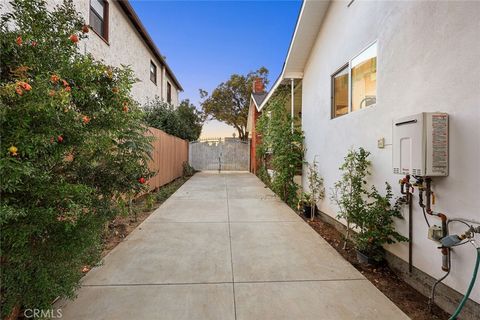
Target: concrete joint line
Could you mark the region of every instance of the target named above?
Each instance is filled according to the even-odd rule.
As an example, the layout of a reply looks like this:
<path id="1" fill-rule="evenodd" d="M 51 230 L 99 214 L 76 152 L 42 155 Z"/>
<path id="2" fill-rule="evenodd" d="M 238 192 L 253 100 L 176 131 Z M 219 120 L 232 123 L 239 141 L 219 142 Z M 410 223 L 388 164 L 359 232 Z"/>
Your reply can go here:
<path id="1" fill-rule="evenodd" d="M 204 282 L 182 283 L 144 283 L 122 284 L 92 284 L 82 285 L 82 287 L 124 287 L 147 286 L 170 286 L 193 285 L 208 285 L 231 284 L 251 284 L 274 283 L 289 283 L 312 282 L 331 282 L 362 281 L 368 281 L 367 279 L 357 278 L 352 279 L 324 279 L 320 280 L 310 279 L 279 280 L 264 280 L 248 281 L 226 282 Z"/>
<path id="2" fill-rule="evenodd" d="M 236 303 L 235 286 L 234 272 L 233 259 L 232 245 L 231 228 L 230 218 L 229 211 L 229 201 L 228 186 L 225 175 L 224 177 L 225 189 L 226 194 L 227 210 L 228 229 L 229 237 L 230 254 L 231 262 L 232 282 L 233 298 L 234 310 L 234 314 L 235 320 L 237 319 Z"/>

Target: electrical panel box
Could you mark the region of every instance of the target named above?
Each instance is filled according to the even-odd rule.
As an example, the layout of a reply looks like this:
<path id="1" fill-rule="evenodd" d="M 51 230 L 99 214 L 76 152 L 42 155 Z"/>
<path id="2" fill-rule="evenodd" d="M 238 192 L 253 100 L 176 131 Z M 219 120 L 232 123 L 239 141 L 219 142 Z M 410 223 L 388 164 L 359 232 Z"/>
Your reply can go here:
<path id="1" fill-rule="evenodd" d="M 396 174 L 419 176 L 448 176 L 449 154 L 449 118 L 447 113 L 433 112 L 435 113 L 421 113 L 405 117 L 398 119 L 393 122 L 393 172 Z"/>

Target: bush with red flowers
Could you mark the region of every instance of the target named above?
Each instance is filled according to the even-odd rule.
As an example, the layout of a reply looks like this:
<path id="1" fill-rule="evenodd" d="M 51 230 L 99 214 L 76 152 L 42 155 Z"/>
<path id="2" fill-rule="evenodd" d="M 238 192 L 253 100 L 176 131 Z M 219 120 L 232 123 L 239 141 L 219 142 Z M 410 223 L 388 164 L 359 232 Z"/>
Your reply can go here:
<path id="1" fill-rule="evenodd" d="M 117 200 L 121 195 L 139 192 L 145 188 L 145 180 L 152 176 L 147 166 L 151 143 L 144 135 L 145 130 L 140 109 L 129 93 L 135 80 L 134 75 L 128 68 L 114 68 L 83 54 L 79 48 L 88 30 L 70 0 L 48 11 L 44 0 L 13 0 L 12 12 L 2 15 L 0 22 L 0 164 L 1 290 L 2 318 L 21 308 L 48 308 L 56 296 L 72 297 L 82 275 L 82 266 L 95 264 L 98 260 L 102 232 L 106 222 L 121 210 Z"/>

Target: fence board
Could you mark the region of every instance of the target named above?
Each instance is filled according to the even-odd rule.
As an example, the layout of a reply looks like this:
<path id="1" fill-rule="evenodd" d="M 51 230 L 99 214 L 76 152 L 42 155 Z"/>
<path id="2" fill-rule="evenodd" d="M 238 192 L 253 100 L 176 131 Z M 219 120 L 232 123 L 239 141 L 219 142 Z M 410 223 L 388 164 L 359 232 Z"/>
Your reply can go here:
<path id="1" fill-rule="evenodd" d="M 149 163 L 149 169 L 157 173 L 155 176 L 148 180 L 148 185 L 151 191 L 152 190 L 162 186 L 181 176 L 183 172 L 183 163 L 188 161 L 188 154 L 189 142 L 166 133 L 161 130 L 150 127 L 147 133 L 148 136 L 153 136 L 154 140 L 152 143 L 152 159 Z"/>

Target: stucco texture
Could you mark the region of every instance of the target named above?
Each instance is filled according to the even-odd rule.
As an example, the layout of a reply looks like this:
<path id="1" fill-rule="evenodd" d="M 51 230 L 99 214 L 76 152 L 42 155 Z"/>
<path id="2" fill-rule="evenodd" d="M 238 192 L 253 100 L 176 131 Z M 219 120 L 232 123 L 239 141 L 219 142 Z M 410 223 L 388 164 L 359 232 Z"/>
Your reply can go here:
<path id="1" fill-rule="evenodd" d="M 99 36 L 92 31 L 89 34 L 89 38 L 80 43 L 80 49 L 84 52 L 90 52 L 95 58 L 103 60 L 108 64 L 118 67 L 123 64 L 131 67 L 139 81 L 133 85 L 132 94 L 139 103 L 143 104 L 157 96 L 166 100 L 166 77 L 169 77 L 162 71 L 163 67 L 135 29 L 126 15 L 115 1 L 109 1 L 109 38 L 107 43 Z M 89 20 L 89 0 L 75 1 L 76 8 L 83 16 L 87 24 Z M 150 61 L 153 61 L 157 67 L 157 85 L 150 80 Z M 172 85 L 172 105 L 178 105 L 178 90 L 171 79 L 167 79 Z"/>
<path id="2" fill-rule="evenodd" d="M 306 138 L 307 160 L 311 162 L 316 155 L 319 162 L 319 170 L 324 179 L 328 193 L 340 176 L 338 168 L 349 148 L 363 147 L 371 152 L 372 168 L 371 183 L 382 189 L 387 180 L 399 196 L 399 175 L 394 175 L 392 168 L 392 121 L 397 118 L 423 112 L 441 111 L 450 114 L 450 176 L 433 179 L 433 187 L 436 197 L 435 211 L 444 213 L 450 218 L 467 218 L 479 220 L 479 174 L 480 109 L 479 70 L 480 42 L 478 37 L 480 29 L 480 6 L 478 2 L 426 1 L 393 2 L 389 1 L 356 1 L 348 8 L 346 2 L 333 2 L 329 8 L 304 71 L 302 123 Z M 331 120 L 331 74 L 376 40 L 378 42 L 377 101 L 375 105 Z M 441 271 L 441 256 L 436 243 L 427 238 L 427 228 L 415 193 L 413 219 L 413 265 L 437 279 L 445 273 Z M 470 280 L 475 258 L 475 250 L 469 245 L 456 248 L 452 253 L 452 272 L 444 283 L 460 292 L 464 293 Z M 408 243 L 391 245 L 388 249 L 403 260 L 408 261 Z M 319 205 L 320 210 L 335 218 L 337 209 L 327 196 Z M 408 235 L 408 213 L 404 211 L 405 219 L 397 222 L 397 228 L 403 235 Z M 475 288 L 470 297 L 480 303 L 480 289 Z M 452 224 L 451 233 L 463 232 L 463 226 Z M 377 139 L 385 138 L 386 147 L 382 149 L 377 148 Z M 440 221 L 431 217 L 431 223 L 439 225 Z"/>

